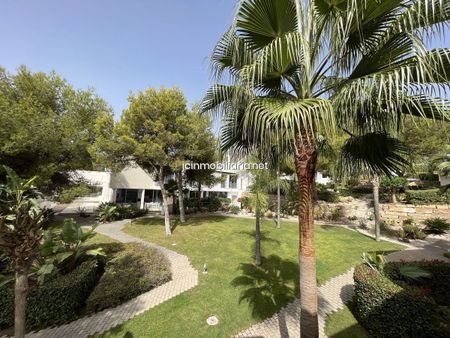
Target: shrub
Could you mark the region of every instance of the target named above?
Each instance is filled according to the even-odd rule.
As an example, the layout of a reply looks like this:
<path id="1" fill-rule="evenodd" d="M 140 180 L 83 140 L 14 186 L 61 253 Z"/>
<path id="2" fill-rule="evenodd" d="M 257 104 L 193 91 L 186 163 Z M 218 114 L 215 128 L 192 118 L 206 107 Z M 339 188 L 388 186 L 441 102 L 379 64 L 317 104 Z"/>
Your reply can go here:
<path id="1" fill-rule="evenodd" d="M 386 259 L 384 255 L 385 254 L 378 254 L 377 252 L 367 253 L 364 252 L 362 256 L 364 263 L 368 266 L 375 271 L 382 271 L 383 268 L 386 263 Z"/>
<path id="2" fill-rule="evenodd" d="M 314 213 L 315 211 L 315 219 L 318 220 L 323 220 L 338 221 L 344 218 L 345 217 L 345 213 L 343 207 L 339 206 L 335 207 L 331 207 L 325 204 L 318 204 L 315 208 Z"/>
<path id="3" fill-rule="evenodd" d="M 140 209 L 134 206 L 122 206 L 118 205 L 117 210 L 119 215 L 119 219 L 130 219 L 145 216 L 143 215 L 147 214 L 147 210 L 145 209 Z"/>
<path id="4" fill-rule="evenodd" d="M 403 221 L 402 227 L 399 231 L 398 234 L 401 239 L 405 240 L 414 239 L 412 240 L 420 239 L 422 240 L 426 238 L 426 233 L 416 225 L 414 219 L 410 217 Z"/>
<path id="5" fill-rule="evenodd" d="M 198 209 L 198 206 L 199 202 L 197 198 L 190 198 L 185 200 L 185 205 L 187 209 L 191 209 L 203 212 L 213 212 L 217 211 L 222 207 L 222 203 L 220 198 L 214 197 L 208 197 L 204 198 L 200 198 L 200 209 Z"/>
<path id="6" fill-rule="evenodd" d="M 236 215 L 240 213 L 241 209 L 240 207 L 236 205 L 232 205 L 231 207 L 230 205 L 229 211 L 230 213 L 235 214 L 236 214 Z"/>
<path id="7" fill-rule="evenodd" d="M 109 203 L 101 203 L 97 210 L 98 212 L 97 219 L 98 221 L 104 223 L 114 221 L 118 219 L 119 219 L 119 213 L 117 209 L 117 205 L 116 205 Z"/>
<path id="8" fill-rule="evenodd" d="M 359 195 L 366 194 L 370 194 L 373 192 L 373 188 L 370 186 L 355 186 L 350 189 L 351 194 Z"/>
<path id="9" fill-rule="evenodd" d="M 337 193 L 333 191 L 326 189 L 322 189 L 317 191 L 317 196 L 318 200 L 322 200 L 322 201 L 334 203 L 339 201 L 339 197 Z"/>
<path id="10" fill-rule="evenodd" d="M 443 322 L 438 320 L 437 313 L 437 307 L 434 301 L 417 287 L 411 287 L 405 288 L 395 283 L 384 274 L 373 270 L 365 264 L 356 267 L 354 272 L 355 290 L 355 310 L 360 322 L 368 331 L 372 336 L 384 338 L 435 337 L 444 337 L 445 335 L 441 326 Z M 386 270 L 390 262 L 385 267 Z"/>
<path id="11" fill-rule="evenodd" d="M 98 221 L 105 223 L 105 222 L 109 222 L 117 220 L 126 219 L 130 219 L 144 216 L 148 211 L 145 209 L 140 209 L 134 206 L 124 206 L 114 203 L 109 202 L 107 203 L 101 203 L 97 209 L 98 214 L 97 217 Z"/>
<path id="12" fill-rule="evenodd" d="M 63 226 L 61 231 L 55 231 L 52 229 L 46 230 L 44 234 L 44 240 L 40 248 L 40 255 L 45 261 L 38 271 L 39 281 L 43 282 L 45 278 L 56 270 L 61 270 L 67 272 L 71 271 L 81 262 L 89 257 L 95 257 L 104 255 L 102 248 L 89 249 L 86 243 L 89 239 L 95 236 L 95 225 L 87 230 L 83 229 L 77 222 L 70 218 L 64 220 Z"/>
<path id="13" fill-rule="evenodd" d="M 74 200 L 79 197 L 86 196 L 96 191 L 96 188 L 83 183 L 71 186 L 64 189 L 59 193 L 58 200 L 61 203 L 70 203 Z"/>
<path id="14" fill-rule="evenodd" d="M 440 305 L 446 306 L 450 306 L 450 294 L 448 291 L 448 282 L 450 279 L 450 264 L 442 261 L 436 260 L 434 261 L 426 261 L 410 262 L 406 263 L 402 262 L 394 262 L 386 264 L 384 268 L 384 272 L 389 278 L 397 283 L 406 287 L 418 287 L 424 289 L 430 289 L 433 297 L 434 301 Z M 414 279 L 406 278 L 401 272 L 401 268 L 406 265 L 413 265 L 427 272 L 431 275 L 431 278 Z"/>
<path id="15" fill-rule="evenodd" d="M 397 232 L 397 231 L 391 227 L 391 225 L 387 223 L 388 222 L 382 220 L 381 222 L 380 220 L 380 230 L 381 234 L 388 236 L 392 236 L 394 237 L 399 234 Z"/>
<path id="16" fill-rule="evenodd" d="M 445 191 L 440 189 L 429 189 L 427 190 L 410 190 L 406 192 L 406 199 L 407 203 L 416 204 L 424 204 L 422 205 L 431 204 L 450 204 L 450 190 Z"/>
<path id="17" fill-rule="evenodd" d="M 429 218 L 424 221 L 425 227 L 426 225 L 425 232 L 428 234 L 435 234 L 439 235 L 444 234 L 450 230 L 450 222 L 445 219 L 441 218 Z"/>
<path id="18" fill-rule="evenodd" d="M 251 212 L 252 210 L 252 201 L 250 196 L 248 195 L 241 197 L 241 202 L 243 206 L 243 208 Z"/>
<path id="19" fill-rule="evenodd" d="M 337 207 L 332 209 L 331 214 L 330 212 L 329 220 L 334 221 L 338 221 L 345 217 L 345 213 L 343 207 L 339 206 Z"/>
<path id="20" fill-rule="evenodd" d="M 134 243 L 125 244 L 113 243 L 105 245 L 105 249 L 111 258 L 107 260 L 105 267 L 105 271 L 94 290 L 89 297 L 86 304 L 86 311 L 90 313 L 116 306 L 170 280 L 171 276 L 170 264 L 164 255 L 156 249 L 146 247 L 140 244 Z"/>
<path id="21" fill-rule="evenodd" d="M 60 274 L 56 275 L 41 286 L 35 286 L 31 290 L 27 298 L 27 328 L 30 329 L 58 325 L 74 320 L 78 317 L 81 310 L 84 306 L 87 298 L 95 286 L 97 279 L 97 262 L 93 260 L 89 260 L 84 262 L 71 272 L 65 275 Z M 14 290 L 12 286 L 0 289 L 0 329 L 8 328 L 14 325 Z"/>

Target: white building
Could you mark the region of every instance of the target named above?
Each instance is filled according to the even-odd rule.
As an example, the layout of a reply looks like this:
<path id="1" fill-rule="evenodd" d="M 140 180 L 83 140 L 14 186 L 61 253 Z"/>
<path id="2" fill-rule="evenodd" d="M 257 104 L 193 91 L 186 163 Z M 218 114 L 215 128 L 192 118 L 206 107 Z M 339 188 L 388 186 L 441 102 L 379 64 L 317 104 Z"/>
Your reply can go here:
<path id="1" fill-rule="evenodd" d="M 153 176 L 138 166 L 132 167 L 128 167 L 117 173 L 93 171 L 77 171 L 73 176 L 74 179 L 81 179 L 91 185 L 103 188 L 100 194 L 95 197 L 91 196 L 89 198 L 90 203 L 98 204 L 104 202 L 112 202 L 130 205 L 134 205 L 142 209 L 147 209 L 151 211 L 162 211 L 162 198 L 160 186 Z M 221 197 L 230 199 L 232 204 L 238 204 L 239 198 L 248 191 L 251 184 L 251 177 L 249 173 L 245 171 L 229 170 L 225 171 L 217 171 L 214 175 L 221 180 L 212 187 L 202 186 L 202 197 Z M 323 184 L 329 183 L 331 179 L 327 177 L 323 177 L 321 173 L 316 174 L 316 182 Z M 189 197 L 197 197 L 197 187 L 189 187 Z M 293 179 L 290 177 L 284 176 L 284 179 Z M 172 199 L 169 199 L 169 203 L 172 203 Z"/>
<path id="2" fill-rule="evenodd" d="M 93 171 L 78 171 L 73 175 L 74 179 L 81 179 L 91 185 L 101 187 L 103 191 L 97 197 L 97 203 L 106 202 L 113 202 L 132 205 L 154 211 L 158 211 L 162 209 L 162 198 L 160 186 L 153 176 L 138 166 L 128 167 L 117 173 Z M 229 198 L 232 204 L 238 203 L 238 199 L 247 191 L 251 181 L 248 173 L 229 170 L 217 172 L 214 175 L 220 179 L 218 183 L 211 187 L 202 187 L 202 197 L 220 197 Z M 197 189 L 194 187 L 189 187 L 189 194 L 191 198 L 197 195 Z"/>

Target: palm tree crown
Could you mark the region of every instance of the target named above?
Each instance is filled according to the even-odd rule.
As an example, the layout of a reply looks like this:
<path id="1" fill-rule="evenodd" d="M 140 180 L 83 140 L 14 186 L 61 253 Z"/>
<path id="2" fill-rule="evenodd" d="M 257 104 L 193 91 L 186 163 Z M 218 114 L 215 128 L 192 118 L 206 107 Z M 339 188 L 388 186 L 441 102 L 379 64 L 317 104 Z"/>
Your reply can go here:
<path id="1" fill-rule="evenodd" d="M 244 0 L 239 3 L 234 22 L 214 48 L 212 59 L 213 71 L 219 81 L 232 83 L 214 85 L 208 92 L 203 102 L 203 111 L 220 112 L 222 120 L 222 146 L 238 148 L 250 144 L 268 148 L 277 143 L 288 149 L 295 147 L 292 142 L 298 135 L 313 136 L 319 134 L 332 135 L 336 128 L 342 128 L 353 135 L 360 136 L 372 133 L 372 141 L 376 144 L 384 140 L 385 133 L 394 132 L 401 126 L 401 113 L 427 117 L 448 118 L 449 102 L 438 98 L 448 85 L 450 70 L 450 49 L 426 50 L 426 42 L 440 32 L 450 16 L 450 2 L 442 0 L 366 0 L 316 1 L 296 0 Z M 397 169 L 398 163 L 394 161 L 393 169 Z"/>
<path id="2" fill-rule="evenodd" d="M 351 135 L 343 150 L 344 163 L 374 174 L 400 171 L 403 164 L 404 147 L 392 135 L 402 126 L 402 114 L 431 118 L 449 119 L 449 102 L 439 98 L 449 85 L 450 71 L 450 49 L 427 50 L 426 43 L 442 31 L 450 18 L 450 0 L 240 0 L 232 25 L 215 46 L 212 56 L 213 71 L 218 83 L 209 90 L 202 104 L 202 111 L 216 113 L 222 121 L 221 138 L 222 148 L 236 151 L 257 149 L 261 153 L 269 154 L 275 146 L 278 154 L 293 154 L 299 189 L 299 205 L 300 331 L 302 337 L 319 337 L 316 268 L 314 236 L 313 183 L 321 137 L 331 137 L 339 128 Z"/>

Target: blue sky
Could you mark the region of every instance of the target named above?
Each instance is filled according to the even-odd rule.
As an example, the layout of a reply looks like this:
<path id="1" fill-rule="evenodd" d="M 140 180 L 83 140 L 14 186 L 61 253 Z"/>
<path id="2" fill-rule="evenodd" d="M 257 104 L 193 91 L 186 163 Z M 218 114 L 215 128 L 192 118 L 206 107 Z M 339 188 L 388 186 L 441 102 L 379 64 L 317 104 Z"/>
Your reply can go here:
<path id="1" fill-rule="evenodd" d="M 91 87 L 113 107 L 117 118 L 127 105 L 128 94 L 152 86 L 177 86 L 184 91 L 190 103 L 200 100 L 210 84 L 208 57 L 216 41 L 230 25 L 235 9 L 236 0 L 71 0 L 3 0 L 0 9 L 0 30 L 2 34 L 0 53 L 0 65 L 13 73 L 22 64 L 26 65 L 33 71 L 55 71 L 76 87 L 85 89 Z M 447 29 L 445 39 L 432 45 L 449 46 L 450 38 Z"/>
<path id="2" fill-rule="evenodd" d="M 33 71 L 55 71 L 76 87 L 85 89 L 91 87 L 113 107 L 117 118 L 126 106 L 129 92 L 141 90 L 151 86 L 177 86 L 184 91 L 190 103 L 200 100 L 210 83 L 208 58 L 214 44 L 231 23 L 235 8 L 235 0 L 167 0 L 163 1 L 147 0 L 42 0 L 38 1 L 4 0 L 1 5 L 0 16 L 0 30 L 2 34 L 0 53 L 0 65 L 13 73 L 21 64 L 25 64 Z"/>

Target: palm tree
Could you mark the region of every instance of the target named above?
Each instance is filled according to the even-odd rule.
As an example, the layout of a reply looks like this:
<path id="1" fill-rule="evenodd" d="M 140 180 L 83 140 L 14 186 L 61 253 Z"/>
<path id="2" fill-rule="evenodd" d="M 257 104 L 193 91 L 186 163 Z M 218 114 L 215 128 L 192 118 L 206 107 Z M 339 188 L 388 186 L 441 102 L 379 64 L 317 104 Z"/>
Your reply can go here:
<path id="1" fill-rule="evenodd" d="M 318 337 L 316 266 L 312 191 L 318 153 L 317 140 L 319 136 L 332 137 L 339 128 L 350 134 L 346 154 L 355 160 L 346 160 L 347 164 L 360 163 L 377 173 L 393 174 L 404 164 L 403 149 L 391 137 L 402 125 L 402 115 L 448 118 L 448 102 L 437 98 L 449 83 L 450 68 L 449 49 L 426 50 L 426 42 L 442 31 L 450 16 L 450 2 L 446 0 L 357 0 L 337 1 L 315 0 L 240 0 L 232 25 L 217 44 L 212 55 L 212 65 L 217 84 L 210 88 L 203 101 L 202 110 L 214 114 L 221 119 L 221 139 L 223 148 L 240 148 L 250 144 L 268 151 L 274 143 L 285 153 L 290 153 L 294 159 L 299 188 L 299 247 L 301 318 L 301 337 Z"/>
<path id="2" fill-rule="evenodd" d="M 380 235 L 381 235 L 380 224 L 380 210 L 379 189 L 380 185 L 379 176 L 375 174 L 372 180 L 373 190 L 374 211 L 375 233 L 375 238 L 377 242 L 381 240 Z"/>
<path id="3" fill-rule="evenodd" d="M 6 184 L 0 185 L 0 245 L 1 251 L 5 253 L 11 258 L 14 263 L 15 273 L 15 338 L 21 338 L 25 336 L 26 328 L 26 310 L 27 296 L 29 288 L 28 277 L 29 270 L 36 257 L 38 256 L 40 243 L 43 218 L 45 211 L 39 208 L 37 202 L 35 193 L 32 189 L 32 185 L 35 179 L 25 180 L 20 178 L 12 169 L 5 167 L 7 174 L 7 180 Z"/>
<path id="4" fill-rule="evenodd" d="M 260 232 L 261 216 L 268 207 L 268 194 L 272 191 L 276 189 L 280 191 L 285 189 L 285 181 L 280 181 L 278 173 L 275 177 L 273 170 L 252 170 L 253 181 L 249 188 L 249 189 L 252 194 L 251 203 L 255 211 L 255 265 L 257 266 L 261 265 L 261 234 Z"/>

